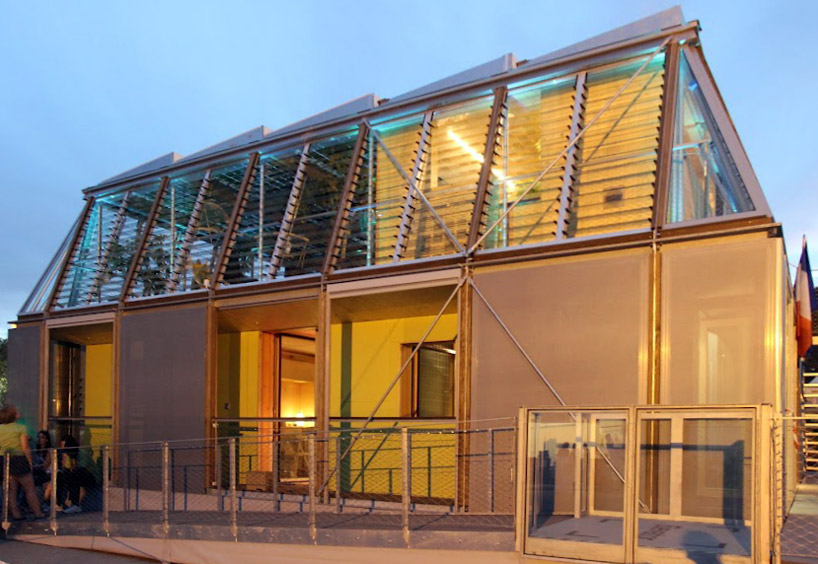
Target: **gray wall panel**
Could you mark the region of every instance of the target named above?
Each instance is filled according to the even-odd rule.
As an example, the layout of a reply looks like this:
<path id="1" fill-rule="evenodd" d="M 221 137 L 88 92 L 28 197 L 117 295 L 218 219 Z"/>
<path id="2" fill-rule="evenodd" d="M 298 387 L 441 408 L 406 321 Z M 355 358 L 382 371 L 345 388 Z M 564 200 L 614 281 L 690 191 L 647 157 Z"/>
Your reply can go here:
<path id="1" fill-rule="evenodd" d="M 40 343 L 42 324 L 32 326 L 23 326 L 9 330 L 8 384 L 7 401 L 17 406 L 32 431 L 36 431 L 38 425 L 39 409 Z"/>
<path id="2" fill-rule="evenodd" d="M 206 339 L 206 306 L 127 314 L 121 318 L 121 339 L 119 393 L 119 442 L 133 442 L 202 438 L 205 432 L 205 397 L 206 375 L 205 353 Z"/>

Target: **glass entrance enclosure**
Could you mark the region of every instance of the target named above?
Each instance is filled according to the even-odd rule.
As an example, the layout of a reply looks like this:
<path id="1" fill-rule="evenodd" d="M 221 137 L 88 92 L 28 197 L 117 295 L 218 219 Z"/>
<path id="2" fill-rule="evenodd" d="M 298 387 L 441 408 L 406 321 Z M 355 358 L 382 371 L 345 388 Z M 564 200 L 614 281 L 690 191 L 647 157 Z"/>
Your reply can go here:
<path id="1" fill-rule="evenodd" d="M 519 461 L 525 470 L 520 512 L 525 520 L 524 552 L 528 554 L 609 562 L 660 562 L 683 558 L 698 562 L 751 562 L 770 545 L 768 523 L 759 521 L 761 507 L 770 503 L 769 459 L 759 454 L 773 448 L 770 442 L 770 407 L 709 406 L 705 408 L 644 407 L 583 409 L 559 408 L 522 410 L 527 422 L 524 458 Z"/>

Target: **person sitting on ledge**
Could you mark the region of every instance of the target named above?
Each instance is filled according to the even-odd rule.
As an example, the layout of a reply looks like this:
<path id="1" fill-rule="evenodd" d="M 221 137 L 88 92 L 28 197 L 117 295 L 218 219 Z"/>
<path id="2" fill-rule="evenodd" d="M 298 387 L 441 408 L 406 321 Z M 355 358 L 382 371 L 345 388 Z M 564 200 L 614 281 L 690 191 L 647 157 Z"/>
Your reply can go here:
<path id="1" fill-rule="evenodd" d="M 78 513 L 82 511 L 81 505 L 86 489 L 94 487 L 96 483 L 92 474 L 78 462 L 80 449 L 78 442 L 72 435 L 67 435 L 62 439 L 59 457 L 60 468 L 57 477 L 57 495 L 56 499 L 58 511 L 62 510 L 66 514 Z"/>

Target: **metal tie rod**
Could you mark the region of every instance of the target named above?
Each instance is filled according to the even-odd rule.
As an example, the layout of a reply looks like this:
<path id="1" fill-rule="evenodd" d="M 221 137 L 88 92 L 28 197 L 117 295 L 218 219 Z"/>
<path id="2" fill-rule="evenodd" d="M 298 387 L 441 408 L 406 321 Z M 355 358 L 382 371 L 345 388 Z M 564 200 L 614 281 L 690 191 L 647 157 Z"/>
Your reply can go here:
<path id="1" fill-rule="evenodd" d="M 473 280 L 469 279 L 469 284 L 507 335 L 522 354 L 533 369 L 563 407 L 568 406 L 562 398 L 533 360 L 521 344 L 475 284 Z M 622 483 L 625 483 L 625 478 L 615 466 L 608 456 L 600 449 L 596 449 L 600 456 L 608 465 Z M 639 503 L 643 508 L 648 509 L 647 505 L 639 498 Z M 576 416 L 571 412 L 569 412 L 570 417 L 576 421 Z"/>

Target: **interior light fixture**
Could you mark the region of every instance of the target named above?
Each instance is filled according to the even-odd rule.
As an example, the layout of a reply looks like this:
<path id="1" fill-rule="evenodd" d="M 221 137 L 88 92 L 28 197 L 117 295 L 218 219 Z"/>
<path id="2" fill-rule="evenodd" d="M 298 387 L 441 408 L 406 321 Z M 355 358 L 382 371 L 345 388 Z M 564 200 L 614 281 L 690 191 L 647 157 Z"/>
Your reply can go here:
<path id="1" fill-rule="evenodd" d="M 476 161 L 482 164 L 485 158 L 481 155 L 449 127 L 447 130 L 447 136 L 464 151 L 472 157 Z M 501 182 L 505 182 L 507 184 L 510 191 L 515 191 L 515 183 L 507 178 L 502 172 L 495 167 L 492 167 L 491 171 Z"/>

